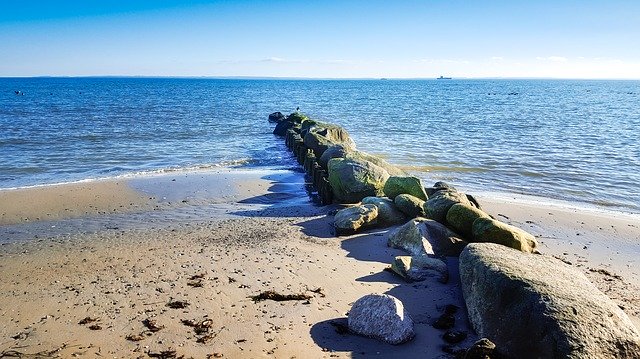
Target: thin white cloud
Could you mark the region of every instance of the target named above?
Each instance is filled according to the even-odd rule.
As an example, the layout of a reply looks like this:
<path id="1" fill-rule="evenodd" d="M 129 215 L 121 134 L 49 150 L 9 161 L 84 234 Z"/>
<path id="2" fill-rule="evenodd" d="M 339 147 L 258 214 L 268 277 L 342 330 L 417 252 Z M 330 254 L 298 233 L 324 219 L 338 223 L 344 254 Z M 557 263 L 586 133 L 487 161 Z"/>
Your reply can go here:
<path id="1" fill-rule="evenodd" d="M 494 61 L 503 61 L 504 59 L 503 57 L 499 56 L 495 56 L 491 57 L 491 60 Z"/>
<path id="2" fill-rule="evenodd" d="M 559 56 L 549 56 L 547 57 L 536 57 L 536 60 L 544 61 L 557 62 L 566 62 L 569 60 L 565 57 Z"/>
<path id="3" fill-rule="evenodd" d="M 444 58 L 446 59 L 423 59 L 415 60 L 413 61 L 419 63 L 434 64 L 471 64 L 471 61 L 463 59 L 448 59 Z"/>

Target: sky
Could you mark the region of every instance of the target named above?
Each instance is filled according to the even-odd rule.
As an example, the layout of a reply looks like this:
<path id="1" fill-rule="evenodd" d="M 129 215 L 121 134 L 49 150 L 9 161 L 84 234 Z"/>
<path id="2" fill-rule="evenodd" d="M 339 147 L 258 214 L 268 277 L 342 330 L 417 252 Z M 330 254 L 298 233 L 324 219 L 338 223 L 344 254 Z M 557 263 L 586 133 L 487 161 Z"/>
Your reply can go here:
<path id="1" fill-rule="evenodd" d="M 560 1 L 399 0 L 251 1 L 104 0 L 100 1 L 0 0 L 0 76 L 214 76 L 346 78 L 433 78 L 442 75 L 462 78 L 511 77 L 640 79 L 640 1 Z"/>

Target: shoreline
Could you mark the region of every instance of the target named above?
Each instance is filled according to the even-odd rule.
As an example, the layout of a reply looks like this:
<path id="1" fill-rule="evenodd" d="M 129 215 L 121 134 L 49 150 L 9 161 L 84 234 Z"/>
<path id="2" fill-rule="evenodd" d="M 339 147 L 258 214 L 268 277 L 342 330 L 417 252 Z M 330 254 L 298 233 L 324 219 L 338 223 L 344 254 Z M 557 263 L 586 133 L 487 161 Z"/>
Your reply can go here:
<path id="1" fill-rule="evenodd" d="M 327 214 L 338 206 L 318 206 L 308 197 L 303 173 L 287 170 L 221 169 L 194 173 L 175 173 L 132 179 L 122 183 L 143 198 L 156 197 L 147 207 L 106 214 L 93 212 L 86 216 L 0 226 L 0 268 L 5 274 L 0 283 L 0 352 L 12 349 L 27 353 L 59 349 L 62 355 L 80 354 L 125 357 L 173 349 L 180 355 L 200 357 L 217 352 L 225 357 L 254 356 L 356 357 L 370 355 L 405 355 L 419 353 L 428 358 L 443 355 L 441 333 L 430 326 L 445 304 L 464 306 L 457 282 L 444 286 L 432 281 L 410 284 L 384 270 L 395 256 L 404 252 L 386 246 L 387 237 L 396 228 L 373 229 L 348 237 L 335 237 L 332 233 L 332 217 Z M 539 204 L 518 204 L 481 195 L 476 196 L 488 213 L 526 229 L 538 238 L 541 250 L 579 268 L 602 291 L 623 308 L 636 326 L 640 326 L 640 266 L 633 253 L 640 253 L 640 226 L 632 218 L 606 216 L 574 208 L 562 208 Z M 392 346 L 370 339 L 336 332 L 336 328 L 355 299 L 372 292 L 389 293 L 400 298 L 416 321 L 417 338 L 401 346 Z M 249 297 L 263 290 L 312 295 L 308 305 L 298 301 L 253 303 Z M 208 343 L 197 343 L 199 336 L 180 321 L 210 318 L 214 323 Z M 126 340 L 127 336 L 146 332 L 143 320 L 151 318 L 165 328 L 145 335 L 141 341 Z M 475 339 L 462 311 L 455 328 L 469 332 L 468 345 Z M 178 310 L 165 307 L 170 300 L 185 300 L 192 305 Z M 78 322 L 87 317 L 97 320 L 97 332 Z M 89 193 L 104 183 L 77 184 Z M 322 295 L 312 291 L 322 287 Z"/>

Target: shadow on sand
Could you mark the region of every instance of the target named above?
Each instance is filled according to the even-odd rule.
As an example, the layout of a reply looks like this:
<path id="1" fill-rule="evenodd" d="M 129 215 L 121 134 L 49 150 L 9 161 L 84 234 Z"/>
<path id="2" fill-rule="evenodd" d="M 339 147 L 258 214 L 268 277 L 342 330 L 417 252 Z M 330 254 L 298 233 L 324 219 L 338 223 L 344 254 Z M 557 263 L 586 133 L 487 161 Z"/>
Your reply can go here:
<path id="1" fill-rule="evenodd" d="M 451 304 L 456 305 L 459 309 L 456 315 L 456 324 L 454 329 L 469 332 L 469 337 L 458 346 L 463 347 L 470 346 L 476 338 L 469 325 L 460 286 L 457 258 L 450 257 L 446 259 L 450 275 L 448 284 L 443 284 L 432 278 L 419 282 L 408 282 L 396 275 L 385 270 L 355 279 L 362 282 L 384 282 L 394 284 L 393 288 L 384 292 L 399 299 L 414 321 L 416 336 L 412 341 L 401 345 L 390 345 L 378 340 L 355 335 L 344 331 L 347 321 L 345 317 L 318 322 L 310 328 L 310 335 L 317 345 L 330 352 L 350 352 L 353 357 L 366 357 L 377 356 L 383 358 L 407 357 L 414 358 L 425 358 L 446 357 L 446 353 L 441 350 L 447 343 L 441 338 L 445 331 L 433 328 L 431 324 L 441 315 L 445 306 Z M 390 263 L 396 255 L 407 255 L 404 251 L 387 247 L 386 243 L 391 230 L 371 232 L 342 239 L 342 248 L 348 252 L 347 256 L 362 261 Z"/>

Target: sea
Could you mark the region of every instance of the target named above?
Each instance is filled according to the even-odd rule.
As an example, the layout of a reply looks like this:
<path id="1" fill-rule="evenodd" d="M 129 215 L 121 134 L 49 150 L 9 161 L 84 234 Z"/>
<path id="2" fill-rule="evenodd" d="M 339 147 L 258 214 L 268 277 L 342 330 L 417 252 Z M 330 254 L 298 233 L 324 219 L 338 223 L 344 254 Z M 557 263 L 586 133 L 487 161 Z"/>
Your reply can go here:
<path id="1" fill-rule="evenodd" d="M 298 109 L 313 119 L 340 124 L 346 128 L 361 150 L 380 156 L 420 177 L 429 185 L 436 181 L 445 181 L 470 193 L 490 193 L 498 196 L 527 198 L 536 202 L 555 201 L 593 208 L 640 214 L 640 81 L 578 80 L 465 80 L 406 80 L 380 79 L 358 80 L 162 78 L 109 78 L 0 78 L 0 190 L 119 177 L 138 177 L 170 172 L 197 171 L 226 167 L 269 169 L 293 169 L 298 165 L 287 151 L 282 139 L 272 135 L 274 125 L 266 120 L 269 114 L 278 111 L 288 114 Z"/>

